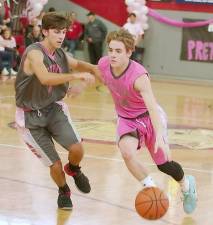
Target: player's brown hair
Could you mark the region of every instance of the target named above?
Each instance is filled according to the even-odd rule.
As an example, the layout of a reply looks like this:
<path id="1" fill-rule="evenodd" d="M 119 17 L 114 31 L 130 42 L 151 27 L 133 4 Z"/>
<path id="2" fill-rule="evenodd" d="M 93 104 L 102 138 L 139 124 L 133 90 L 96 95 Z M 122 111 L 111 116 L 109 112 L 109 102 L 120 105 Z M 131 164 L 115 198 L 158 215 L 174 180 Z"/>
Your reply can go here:
<path id="1" fill-rule="evenodd" d="M 42 21 L 42 29 L 48 30 L 51 29 L 57 29 L 61 30 L 69 27 L 69 25 L 70 21 L 64 16 L 55 12 L 50 12 L 48 13 L 47 13 L 43 16 Z"/>
<path id="2" fill-rule="evenodd" d="M 135 41 L 133 35 L 131 35 L 128 31 L 124 29 L 121 29 L 117 31 L 113 31 L 108 34 L 107 38 L 107 42 L 108 44 L 113 40 L 119 41 L 124 43 L 123 44 L 125 45 L 127 51 L 132 50 L 130 51 L 134 51 L 135 45 Z"/>

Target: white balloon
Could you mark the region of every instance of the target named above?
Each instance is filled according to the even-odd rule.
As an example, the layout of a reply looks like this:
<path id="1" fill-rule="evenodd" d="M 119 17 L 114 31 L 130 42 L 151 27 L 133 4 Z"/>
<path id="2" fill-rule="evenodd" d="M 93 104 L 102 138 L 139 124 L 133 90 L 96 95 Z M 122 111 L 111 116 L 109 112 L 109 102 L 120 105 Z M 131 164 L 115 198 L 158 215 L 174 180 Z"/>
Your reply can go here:
<path id="1" fill-rule="evenodd" d="M 146 1 L 147 0 L 125 0 L 125 2 L 128 7 L 127 6 L 127 10 L 130 14 L 132 12 L 136 14 L 137 18 L 137 21 L 140 23 L 143 30 L 143 31 L 148 29 L 149 27 L 148 22 L 147 24 L 148 18 L 146 15 L 148 13 L 149 9 L 146 5 L 145 7 Z"/>
<path id="2" fill-rule="evenodd" d="M 132 13 L 136 14 L 137 20 L 140 12 L 137 10 L 133 10 Z"/>
<path id="3" fill-rule="evenodd" d="M 49 1 L 47 0 L 29 0 L 29 2 L 32 8 L 37 7 L 38 4 L 42 6 L 43 6 Z"/>
<path id="4" fill-rule="evenodd" d="M 31 9 L 30 13 L 29 18 L 34 18 L 38 16 L 42 10 L 43 9 L 43 5 L 42 4 L 37 2 L 37 3 L 32 6 Z"/>
<path id="5" fill-rule="evenodd" d="M 143 6 L 141 7 L 141 11 L 143 14 L 147 14 L 149 10 L 147 6 Z"/>
<path id="6" fill-rule="evenodd" d="M 134 9 L 130 6 L 128 6 L 127 9 L 128 13 L 134 12 L 133 11 Z"/>
<path id="7" fill-rule="evenodd" d="M 143 23 L 146 23 L 148 21 L 148 17 L 146 15 L 140 14 L 138 16 L 138 20 Z"/>
<path id="8" fill-rule="evenodd" d="M 131 4 L 131 7 L 135 10 L 141 9 L 139 8 L 141 7 L 140 3 L 135 2 Z"/>
<path id="9" fill-rule="evenodd" d="M 146 4 L 146 0 L 134 0 L 138 3 L 140 3 L 140 5 L 145 5 Z"/>
<path id="10" fill-rule="evenodd" d="M 36 3 L 33 8 L 33 12 L 34 11 L 38 12 L 39 11 L 40 13 L 43 8 L 42 4 L 40 3 Z"/>
<path id="11" fill-rule="evenodd" d="M 28 1 L 30 5 L 30 6 L 35 7 L 33 6 L 37 4 L 37 1 L 33 0 L 28 0 Z"/>
<path id="12" fill-rule="evenodd" d="M 150 26 L 146 23 L 142 23 L 142 26 L 143 30 L 147 30 L 149 27 Z"/>
<path id="13" fill-rule="evenodd" d="M 48 0 L 40 0 L 40 2 L 43 6 L 48 3 Z"/>
<path id="14" fill-rule="evenodd" d="M 131 5 L 136 1 L 134 0 L 125 0 L 125 4 L 129 6 L 130 5 Z"/>

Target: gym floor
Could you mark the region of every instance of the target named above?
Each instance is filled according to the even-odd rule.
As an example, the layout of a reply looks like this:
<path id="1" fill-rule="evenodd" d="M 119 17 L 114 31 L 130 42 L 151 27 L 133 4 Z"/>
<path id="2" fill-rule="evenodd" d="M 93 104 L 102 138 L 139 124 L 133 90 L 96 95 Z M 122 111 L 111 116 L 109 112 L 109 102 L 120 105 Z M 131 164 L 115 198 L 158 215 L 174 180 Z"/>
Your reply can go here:
<path id="1" fill-rule="evenodd" d="M 191 216 L 184 213 L 178 184 L 169 177 L 159 172 L 145 149 L 138 152 L 138 156 L 150 171 L 156 182 L 169 195 L 170 205 L 167 214 L 161 219 L 155 222 L 145 220 L 136 213 L 134 207 L 135 196 L 141 188 L 140 184 L 131 176 L 124 164 L 120 154 L 115 144 L 115 126 L 116 116 L 110 95 L 106 88 L 98 84 L 94 87 L 90 87 L 78 97 L 65 99 L 69 106 L 72 118 L 80 134 L 84 140 L 85 156 L 82 162 L 82 169 L 89 178 L 92 188 L 91 193 L 87 194 L 80 193 L 75 187 L 72 178 L 66 177 L 72 191 L 73 211 L 57 210 L 57 189 L 50 177 L 48 168 L 44 167 L 41 163 L 26 147 L 19 137 L 14 127 L 14 119 L 15 107 L 13 82 L 8 81 L 0 84 L 0 156 L 1 160 L 0 167 L 0 184 L 1 188 L 0 201 L 0 225 L 134 225 L 147 225 L 151 224 L 164 225 L 212 225 L 213 193 L 212 189 L 213 185 L 213 101 L 212 86 L 187 83 L 179 83 L 172 81 L 153 81 L 152 85 L 156 97 L 167 113 L 169 124 L 169 137 L 173 159 L 179 162 L 184 168 L 186 174 L 192 174 L 197 179 L 198 205 L 196 210 Z M 67 151 L 57 145 L 57 149 L 64 165 L 67 161 Z"/>

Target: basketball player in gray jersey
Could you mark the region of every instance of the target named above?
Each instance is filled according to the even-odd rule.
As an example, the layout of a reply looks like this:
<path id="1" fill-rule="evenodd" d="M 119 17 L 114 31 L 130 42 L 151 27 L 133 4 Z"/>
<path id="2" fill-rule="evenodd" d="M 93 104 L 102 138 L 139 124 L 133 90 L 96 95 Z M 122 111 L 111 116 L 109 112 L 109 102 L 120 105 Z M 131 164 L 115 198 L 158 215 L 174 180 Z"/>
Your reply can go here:
<path id="1" fill-rule="evenodd" d="M 72 93 L 73 90 L 68 88 L 70 80 L 81 80 L 88 84 L 93 83 L 95 79 L 92 73 L 95 73 L 91 64 L 82 61 L 76 60 L 67 55 L 61 48 L 66 32 L 68 26 L 68 22 L 66 18 L 56 13 L 47 13 L 42 20 L 42 31 L 44 36 L 44 40 L 33 44 L 28 47 L 23 55 L 15 84 L 16 98 L 16 118 L 17 128 L 27 146 L 44 164 L 50 168 L 50 174 L 53 180 L 59 188 L 58 205 L 59 208 L 68 209 L 72 209 L 72 202 L 70 196 L 70 189 L 66 182 L 64 170 L 69 175 L 73 177 L 76 185 L 79 190 L 85 193 L 89 193 L 91 189 L 88 178 L 82 173 L 79 165 L 83 155 L 83 149 L 80 138 L 74 127 L 69 115 L 68 109 L 66 105 L 62 100 L 66 94 Z M 53 143 L 53 139 L 66 149 L 68 150 L 68 162 L 63 169 L 61 161 Z M 82 71 L 77 73 L 70 73 L 72 69 L 76 71 Z"/>

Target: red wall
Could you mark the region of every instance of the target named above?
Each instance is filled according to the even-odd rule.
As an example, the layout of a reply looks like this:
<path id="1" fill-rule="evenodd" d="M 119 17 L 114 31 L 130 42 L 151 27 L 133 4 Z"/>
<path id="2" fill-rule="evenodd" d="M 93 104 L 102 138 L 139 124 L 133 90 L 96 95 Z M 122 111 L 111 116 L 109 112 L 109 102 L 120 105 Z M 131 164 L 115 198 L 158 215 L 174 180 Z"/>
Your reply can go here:
<path id="1" fill-rule="evenodd" d="M 103 17 L 116 24 L 121 26 L 126 22 L 127 16 L 128 14 L 126 9 L 125 0 L 69 0 L 71 1 L 90 11 L 92 11 L 98 15 Z M 172 2 L 157 2 L 148 0 L 147 2 L 147 6 L 154 9 L 174 10 L 181 11 L 203 12 L 207 12 L 209 13 L 213 12 L 213 5 L 201 4 L 179 4 L 174 1 L 176 0 L 172 0 Z"/>
<path id="2" fill-rule="evenodd" d="M 73 2 L 89 10 L 90 11 L 92 11 L 98 15 L 103 17 L 116 24 L 121 26 L 126 22 L 127 16 L 126 5 L 124 4 L 124 0 L 70 0 Z"/>
<path id="3" fill-rule="evenodd" d="M 190 3 L 176 3 L 176 1 L 174 0 L 168 3 L 169 2 L 164 2 L 150 1 L 148 0 L 147 5 L 149 7 L 155 9 L 171 10 L 182 11 L 200 12 L 213 13 L 213 5 L 208 4 Z"/>

